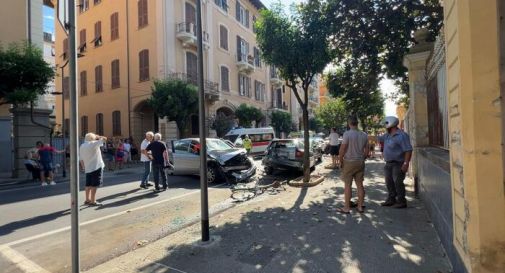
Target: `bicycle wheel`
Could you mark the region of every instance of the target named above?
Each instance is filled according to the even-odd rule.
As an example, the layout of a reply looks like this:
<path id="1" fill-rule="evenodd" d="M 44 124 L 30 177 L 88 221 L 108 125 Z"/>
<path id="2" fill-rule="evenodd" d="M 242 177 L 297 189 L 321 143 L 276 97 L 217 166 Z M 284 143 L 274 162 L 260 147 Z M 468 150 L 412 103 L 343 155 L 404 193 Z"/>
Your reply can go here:
<path id="1" fill-rule="evenodd" d="M 234 189 L 236 190 L 232 190 L 231 198 L 235 200 L 236 201 L 241 202 L 246 201 L 252 199 L 255 195 L 255 193 L 248 189 Z"/>

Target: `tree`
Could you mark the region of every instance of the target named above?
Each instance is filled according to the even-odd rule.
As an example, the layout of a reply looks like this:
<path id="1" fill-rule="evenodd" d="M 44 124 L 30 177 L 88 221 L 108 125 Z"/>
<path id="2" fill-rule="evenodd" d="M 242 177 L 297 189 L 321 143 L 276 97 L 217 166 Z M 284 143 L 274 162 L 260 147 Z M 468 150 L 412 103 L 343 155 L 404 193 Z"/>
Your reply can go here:
<path id="1" fill-rule="evenodd" d="M 54 68 L 44 61 L 42 51 L 35 46 L 28 43 L 18 44 L 14 43 L 5 48 L 0 45 L 0 104 L 12 104 L 15 106 L 31 102 L 35 102 L 39 96 L 45 94 L 49 83 L 54 79 L 55 73 Z"/>
<path id="2" fill-rule="evenodd" d="M 327 21 L 326 26 L 330 29 L 336 64 L 349 59 L 361 63 L 365 60 L 373 71 L 372 75 L 378 83 L 382 74 L 394 80 L 403 96 L 408 96 L 408 82 L 407 71 L 403 64 L 403 56 L 408 53 L 409 48 L 416 43 L 413 36 L 414 31 L 423 28 L 427 28 L 430 34 L 427 40 L 433 40 L 438 35 L 443 23 L 443 11 L 439 0 L 328 0 L 328 6 L 325 17 Z"/>
<path id="3" fill-rule="evenodd" d="M 332 59 L 329 47 L 329 40 L 324 18 L 325 5 L 318 0 L 312 0 L 297 6 L 297 9 L 292 11 L 292 15 L 287 15 L 283 10 L 282 6 L 279 2 L 269 10 L 262 10 L 260 19 L 256 22 L 257 36 L 257 42 L 262 53 L 262 57 L 265 62 L 276 67 L 287 86 L 291 88 L 303 112 L 304 138 L 304 146 L 309 148 L 309 118 L 308 113 L 309 93 L 308 89 L 314 77 L 322 72 Z M 310 166 L 308 150 L 304 155 L 304 182 L 310 182 Z"/>
<path id="4" fill-rule="evenodd" d="M 217 136 L 221 138 L 222 137 L 226 135 L 232 128 L 234 124 L 234 117 L 229 117 L 222 113 L 218 113 L 217 115 L 212 122 L 211 127 L 212 129 L 216 130 L 216 132 Z"/>
<path id="5" fill-rule="evenodd" d="M 348 113 L 345 107 L 344 101 L 340 98 L 333 98 L 328 100 L 325 104 L 320 106 L 315 110 L 315 114 L 316 118 L 324 128 L 328 129 L 335 128 L 340 131 L 345 125 Z"/>
<path id="6" fill-rule="evenodd" d="M 253 106 L 249 106 L 246 104 L 242 104 L 236 109 L 235 114 L 236 116 L 239 120 L 239 125 L 243 127 L 248 128 L 252 127 L 252 122 L 255 121 L 257 126 L 265 116 L 261 110 L 261 109 L 257 108 Z"/>
<path id="7" fill-rule="evenodd" d="M 317 118 L 313 117 L 309 118 L 309 130 L 310 130 L 317 133 L 318 132 L 320 132 L 322 128 L 322 124 L 321 123 Z"/>
<path id="8" fill-rule="evenodd" d="M 156 114 L 161 118 L 166 118 L 170 121 L 175 121 L 178 129 L 180 138 L 186 136 L 187 127 L 191 114 L 198 114 L 198 94 L 197 87 L 190 83 L 177 79 L 166 79 L 162 80 L 155 80 L 152 89 L 152 96 L 149 98 L 148 103 L 153 109 Z"/>
<path id="9" fill-rule="evenodd" d="M 364 131 L 369 123 L 365 122 L 369 117 L 382 116 L 384 109 L 384 100 L 380 92 L 378 78 L 373 67 L 371 68 L 369 63 L 365 61 L 350 60 L 334 71 L 329 73 L 326 77 L 328 89 L 331 95 L 337 98 L 340 98 L 343 103 L 348 114 L 358 116 Z"/>
<path id="10" fill-rule="evenodd" d="M 275 130 L 277 135 L 280 136 L 283 131 L 287 136 L 291 131 L 292 129 L 292 116 L 290 113 L 282 111 L 273 111 L 271 114 L 271 124 L 274 129 Z"/>

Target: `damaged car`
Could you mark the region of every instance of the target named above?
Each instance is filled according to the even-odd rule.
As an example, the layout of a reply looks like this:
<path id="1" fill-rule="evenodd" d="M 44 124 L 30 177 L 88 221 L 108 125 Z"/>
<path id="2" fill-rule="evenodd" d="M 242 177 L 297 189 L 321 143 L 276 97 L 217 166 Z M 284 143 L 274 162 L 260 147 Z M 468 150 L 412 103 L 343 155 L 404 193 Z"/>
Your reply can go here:
<path id="1" fill-rule="evenodd" d="M 256 167 L 250 158 L 247 157 L 246 150 L 241 148 L 232 148 L 221 139 L 207 138 L 207 179 L 208 183 L 212 183 L 220 181 L 226 181 L 232 183 L 241 182 L 247 180 L 256 174 Z M 173 166 L 168 172 L 173 175 L 199 175 L 200 171 L 200 143 L 198 138 L 188 138 L 175 141 L 172 141 L 169 156 L 170 161 Z"/>

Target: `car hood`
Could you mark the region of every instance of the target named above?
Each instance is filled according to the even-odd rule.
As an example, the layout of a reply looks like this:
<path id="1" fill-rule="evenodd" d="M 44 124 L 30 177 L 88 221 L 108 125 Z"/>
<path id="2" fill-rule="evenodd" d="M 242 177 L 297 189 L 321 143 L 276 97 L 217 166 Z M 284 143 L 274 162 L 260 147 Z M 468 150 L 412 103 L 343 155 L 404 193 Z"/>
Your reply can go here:
<path id="1" fill-rule="evenodd" d="M 237 149 L 219 150 L 208 151 L 208 155 L 223 162 L 225 162 L 240 154 L 244 154 L 245 155 L 246 153 L 244 149 L 240 149 L 236 148 Z"/>

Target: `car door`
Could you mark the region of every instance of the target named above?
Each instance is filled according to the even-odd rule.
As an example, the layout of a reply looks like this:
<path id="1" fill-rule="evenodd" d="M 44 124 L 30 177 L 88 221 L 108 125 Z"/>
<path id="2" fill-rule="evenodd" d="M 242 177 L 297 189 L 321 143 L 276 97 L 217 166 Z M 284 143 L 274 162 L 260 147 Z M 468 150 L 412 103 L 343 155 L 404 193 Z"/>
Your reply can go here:
<path id="1" fill-rule="evenodd" d="M 174 141 L 173 146 L 173 155 L 174 173 L 177 174 L 189 174 L 190 172 L 191 155 L 192 156 L 189 150 L 190 142 L 192 141 L 188 140 L 180 140 L 178 141 Z"/>
<path id="2" fill-rule="evenodd" d="M 200 159 L 199 152 L 195 151 L 200 149 L 195 149 L 195 147 L 199 147 L 199 142 L 195 140 L 191 140 L 189 143 L 189 153 L 186 158 L 187 160 L 186 165 L 187 163 L 187 170 L 189 174 L 199 174 L 200 172 Z"/>

